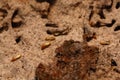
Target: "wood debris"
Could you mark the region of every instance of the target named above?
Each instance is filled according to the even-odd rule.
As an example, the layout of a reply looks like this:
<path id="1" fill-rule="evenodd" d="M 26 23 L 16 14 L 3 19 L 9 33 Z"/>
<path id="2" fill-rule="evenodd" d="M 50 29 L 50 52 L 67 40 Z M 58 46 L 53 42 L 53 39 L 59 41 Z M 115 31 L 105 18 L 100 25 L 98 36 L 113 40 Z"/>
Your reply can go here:
<path id="1" fill-rule="evenodd" d="M 109 45 L 110 43 L 110 41 L 101 41 L 100 44 L 103 45 Z"/>
<path id="2" fill-rule="evenodd" d="M 43 43 L 41 46 L 41 50 L 43 50 L 51 45 L 51 43 L 49 42 L 45 42 L 47 43 Z"/>
<path id="3" fill-rule="evenodd" d="M 51 41 L 55 40 L 55 37 L 53 36 L 49 36 L 44 39 L 47 41 Z"/>
<path id="4" fill-rule="evenodd" d="M 11 59 L 11 62 L 15 61 L 21 58 L 21 57 L 20 53 L 19 55 L 15 56 Z"/>

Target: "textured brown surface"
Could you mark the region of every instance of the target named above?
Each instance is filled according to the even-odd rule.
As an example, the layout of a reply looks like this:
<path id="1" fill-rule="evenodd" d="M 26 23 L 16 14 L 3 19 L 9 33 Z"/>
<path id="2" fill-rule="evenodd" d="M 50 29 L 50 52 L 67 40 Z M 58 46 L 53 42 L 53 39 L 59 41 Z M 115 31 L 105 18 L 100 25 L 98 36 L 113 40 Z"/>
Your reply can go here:
<path id="1" fill-rule="evenodd" d="M 98 48 L 93 46 L 89 46 L 85 43 L 83 43 L 78 41 L 68 40 L 70 41 L 65 41 L 61 46 L 57 48 L 55 52 L 56 52 L 55 59 L 53 63 L 47 66 L 44 66 L 46 65 L 40 63 L 37 69 L 36 70 L 36 79 L 39 80 L 87 80 L 89 78 L 88 75 L 90 71 L 91 71 L 95 72 L 96 70 L 96 66 L 98 58 L 99 52 Z"/>
<path id="2" fill-rule="evenodd" d="M 88 80 L 120 80 L 120 58 L 119 60 L 120 54 L 120 4 L 120 0 L 0 0 L 0 72 L 0 80 L 34 80 L 35 75 L 35 71 L 37 67 L 40 63 L 45 65 L 49 65 L 54 63 L 55 49 L 61 45 L 62 45 L 65 40 L 69 40 L 71 39 L 75 41 L 84 42 L 84 40 L 88 40 L 87 41 L 88 46 L 93 46 L 93 45 L 99 48 L 99 52 L 98 61 L 96 68 L 96 72 L 90 72 Z M 50 46 L 43 50 L 41 50 L 41 45 L 45 43 L 50 42 L 51 44 Z M 55 37 L 55 40 L 51 41 L 46 41 L 46 37 L 51 36 L 51 35 Z M 11 62 L 12 58 L 17 58 L 15 57 L 19 55 L 21 55 L 21 57 L 15 61 Z M 84 36 L 82 35 L 85 34 Z M 117 65 L 114 64 L 116 63 Z"/>

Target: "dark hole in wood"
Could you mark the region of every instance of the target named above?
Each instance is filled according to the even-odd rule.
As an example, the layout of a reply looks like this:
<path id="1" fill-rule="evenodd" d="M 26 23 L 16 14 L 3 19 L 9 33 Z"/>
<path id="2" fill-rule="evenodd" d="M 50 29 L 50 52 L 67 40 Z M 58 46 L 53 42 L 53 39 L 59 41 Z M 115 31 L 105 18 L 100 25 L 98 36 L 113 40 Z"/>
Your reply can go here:
<path id="1" fill-rule="evenodd" d="M 11 23 L 13 28 L 17 28 L 21 26 L 22 22 L 23 21 L 15 22 L 11 21 Z M 18 14 L 19 9 L 16 9 L 13 14 L 12 17 L 12 21 Z"/>
<path id="2" fill-rule="evenodd" d="M 44 2 L 48 0 L 46 0 L 35 0 L 38 2 Z"/>
<path id="3" fill-rule="evenodd" d="M 95 72 L 96 72 L 96 68 L 92 68 L 91 66 L 90 71 Z"/>
<path id="4" fill-rule="evenodd" d="M 17 37 L 15 41 L 17 42 L 15 43 L 19 43 L 21 40 L 21 36 Z"/>
<path id="5" fill-rule="evenodd" d="M 104 4 L 103 9 L 105 9 L 110 10 L 112 6 L 110 4 L 109 6 L 105 5 Z"/>
<path id="6" fill-rule="evenodd" d="M 87 42 L 91 41 L 93 38 L 94 37 L 88 37 L 86 38 Z"/>
<path id="7" fill-rule="evenodd" d="M 117 64 L 115 60 L 113 59 L 111 59 L 111 66 L 117 66 Z"/>
<path id="8" fill-rule="evenodd" d="M 1 34 L 4 30 L 7 31 L 9 27 L 8 28 L 8 23 L 4 23 L 2 27 L 0 28 L 0 32 Z"/>
<path id="9" fill-rule="evenodd" d="M 113 4 L 113 0 L 111 0 L 111 4 L 109 5 L 104 5 L 103 4 L 102 9 L 107 9 L 109 12 L 110 10 L 111 9 Z"/>
<path id="10" fill-rule="evenodd" d="M 117 2 L 116 7 L 117 10 L 120 6 L 120 2 Z"/>
<path id="11" fill-rule="evenodd" d="M 22 21 L 18 22 L 12 22 L 12 26 L 13 28 L 17 28 L 21 26 L 22 25 Z"/>
<path id="12" fill-rule="evenodd" d="M 34 79 L 35 80 L 39 80 L 39 79 L 36 75 Z"/>
<path id="13" fill-rule="evenodd" d="M 113 25 L 113 24 L 117 21 L 113 19 L 111 23 L 112 24 L 106 24 L 107 27 L 112 27 Z"/>
<path id="14" fill-rule="evenodd" d="M 8 23 L 4 23 L 3 26 L 4 30 L 7 31 L 9 27 L 8 28 Z"/>
<path id="15" fill-rule="evenodd" d="M 5 9 L 1 9 L 0 7 L 0 12 L 7 13 L 8 13 Z"/>
<path id="16" fill-rule="evenodd" d="M 99 21 L 94 25 L 99 28 L 101 25 L 101 23 Z"/>
<path id="17" fill-rule="evenodd" d="M 120 30 L 120 26 L 118 26 L 113 30 L 116 31 Z"/>
<path id="18" fill-rule="evenodd" d="M 120 74 L 120 70 L 116 68 L 112 70 Z"/>
<path id="19" fill-rule="evenodd" d="M 89 16 L 89 21 L 90 21 L 94 13 L 94 11 L 91 11 L 90 15 Z"/>
<path id="20" fill-rule="evenodd" d="M 90 4 L 89 9 L 93 9 L 93 6 L 91 5 Z"/>
<path id="21" fill-rule="evenodd" d="M 82 2 L 78 2 L 73 5 L 71 6 L 75 7 L 78 7 L 81 3 Z"/>
<path id="22" fill-rule="evenodd" d="M 45 26 L 48 27 L 58 27 L 57 24 L 53 23 L 46 23 Z"/>
<path id="23" fill-rule="evenodd" d="M 42 18 L 45 19 L 43 18 L 48 18 L 49 11 L 50 7 L 46 10 L 44 10 L 40 11 L 41 15 L 41 19 Z"/>
<path id="24" fill-rule="evenodd" d="M 0 33 L 2 33 L 4 29 L 2 26 L 0 29 Z"/>
<path id="25" fill-rule="evenodd" d="M 57 1 L 55 0 L 35 0 L 38 2 L 47 2 L 51 4 L 52 5 Z"/>
<path id="26" fill-rule="evenodd" d="M 12 20 L 18 13 L 19 9 L 16 9 L 13 14 L 12 16 Z"/>
<path id="27" fill-rule="evenodd" d="M 101 9 L 98 14 L 99 14 L 99 15 L 101 19 L 105 19 L 105 17 L 102 9 Z"/>
<path id="28" fill-rule="evenodd" d="M 0 12 L 5 13 L 1 16 L 3 16 L 3 18 L 7 16 L 8 13 L 7 10 L 3 9 L 0 8 Z"/>
<path id="29" fill-rule="evenodd" d="M 45 19 L 49 17 L 47 16 L 49 15 L 43 14 L 42 13 L 41 18 Z"/>
<path id="30" fill-rule="evenodd" d="M 53 33 L 49 30 L 47 30 L 47 34 L 51 34 Z"/>

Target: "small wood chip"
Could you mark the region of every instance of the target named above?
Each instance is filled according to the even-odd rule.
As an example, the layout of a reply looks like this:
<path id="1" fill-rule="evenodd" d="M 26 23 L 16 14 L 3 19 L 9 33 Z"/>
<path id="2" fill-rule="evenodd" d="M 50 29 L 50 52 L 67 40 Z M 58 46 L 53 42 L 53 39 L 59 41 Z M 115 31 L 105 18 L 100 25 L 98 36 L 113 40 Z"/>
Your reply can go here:
<path id="1" fill-rule="evenodd" d="M 59 36 L 61 34 L 59 33 L 54 33 L 54 36 Z"/>
<path id="2" fill-rule="evenodd" d="M 18 56 L 14 56 L 11 60 L 11 62 L 15 61 L 21 58 L 21 55 L 16 55 Z"/>
<path id="3" fill-rule="evenodd" d="M 101 41 L 100 44 L 103 45 L 109 45 L 110 43 L 110 41 Z"/>
<path id="4" fill-rule="evenodd" d="M 49 42 L 47 42 L 41 45 L 41 50 L 42 50 L 50 46 L 52 44 Z"/>
<path id="5" fill-rule="evenodd" d="M 44 39 L 47 41 L 51 41 L 55 40 L 55 37 L 53 36 L 49 36 Z"/>

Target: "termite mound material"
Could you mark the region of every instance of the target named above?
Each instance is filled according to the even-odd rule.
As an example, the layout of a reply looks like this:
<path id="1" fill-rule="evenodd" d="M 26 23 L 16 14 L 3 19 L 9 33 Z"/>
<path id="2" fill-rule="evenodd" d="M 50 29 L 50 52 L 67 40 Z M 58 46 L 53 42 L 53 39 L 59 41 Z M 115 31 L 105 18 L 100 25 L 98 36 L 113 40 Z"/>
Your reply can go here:
<path id="1" fill-rule="evenodd" d="M 52 64 L 48 65 L 47 66 L 41 63 L 38 66 L 36 70 L 36 76 L 37 80 L 86 80 L 89 75 L 88 75 L 90 71 L 90 70 L 94 70 L 94 72 L 97 64 L 97 62 L 99 53 L 99 49 L 96 47 L 92 46 L 88 46 L 87 43 L 71 40 L 66 40 L 68 41 L 64 41 L 64 42 L 60 47 L 56 48 L 55 52 L 56 54 L 55 53 L 55 58 Z"/>

